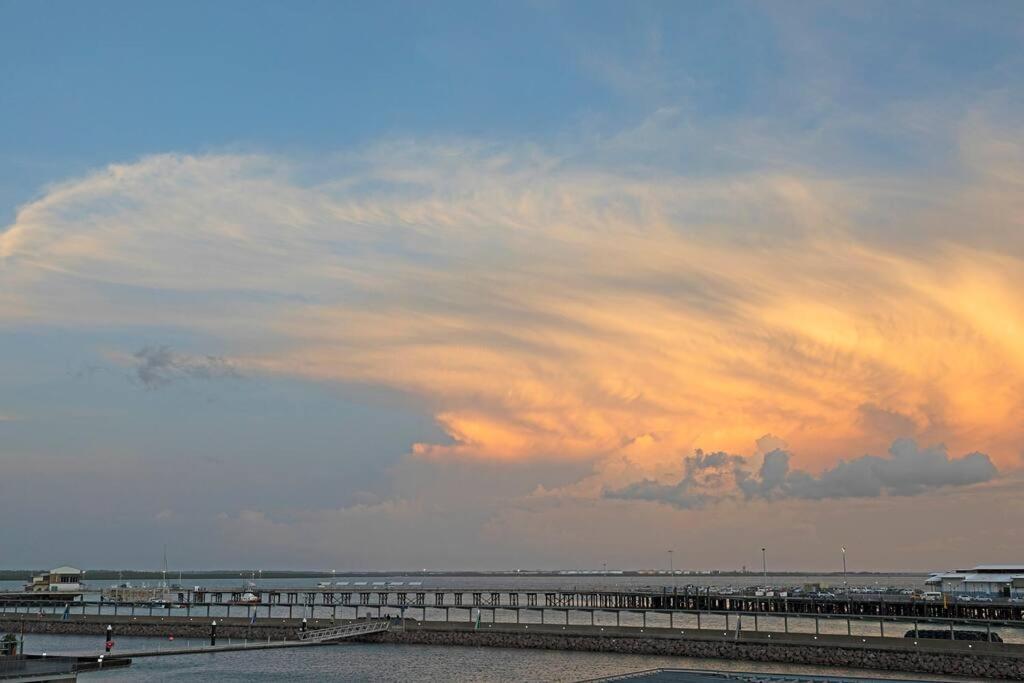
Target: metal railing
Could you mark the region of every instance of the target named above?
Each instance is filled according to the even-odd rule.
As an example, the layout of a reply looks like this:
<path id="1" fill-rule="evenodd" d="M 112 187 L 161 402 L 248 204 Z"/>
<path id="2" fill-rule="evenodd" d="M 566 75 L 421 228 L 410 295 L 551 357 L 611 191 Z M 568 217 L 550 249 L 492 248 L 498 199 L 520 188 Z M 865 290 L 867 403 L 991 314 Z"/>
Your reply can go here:
<path id="1" fill-rule="evenodd" d="M 297 639 L 304 642 L 322 642 L 330 640 L 337 640 L 357 636 L 387 631 L 390 626 L 390 619 L 379 619 L 370 621 L 358 622 L 337 626 L 300 632 Z"/>

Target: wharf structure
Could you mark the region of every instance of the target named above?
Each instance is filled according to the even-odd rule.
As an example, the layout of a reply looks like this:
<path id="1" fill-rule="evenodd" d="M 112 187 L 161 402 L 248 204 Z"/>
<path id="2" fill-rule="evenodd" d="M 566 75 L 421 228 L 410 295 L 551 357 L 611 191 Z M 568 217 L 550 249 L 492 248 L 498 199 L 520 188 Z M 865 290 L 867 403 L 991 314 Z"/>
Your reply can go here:
<path id="1" fill-rule="evenodd" d="M 183 589 L 174 593 L 174 601 L 190 610 L 205 610 L 212 615 L 217 608 L 240 606 L 247 609 L 246 613 L 269 616 L 301 614 L 301 610 L 335 618 L 350 614 L 354 616 L 412 611 L 433 610 L 454 611 L 472 609 L 512 613 L 543 610 L 562 612 L 729 612 L 780 616 L 823 615 L 924 618 L 929 619 L 981 619 L 1024 623 L 1024 603 L 1008 597 L 984 602 L 924 599 L 916 596 L 847 594 L 804 597 L 777 595 L 717 594 L 708 590 L 575 590 L 465 589 L 382 586 L 346 587 L 336 585 L 332 587 L 216 589 Z"/>
<path id="2" fill-rule="evenodd" d="M 446 622 L 474 610 L 489 614 L 491 618 L 519 621 L 523 613 L 642 614 L 646 613 L 743 614 L 767 617 L 825 617 L 970 620 L 1000 622 L 1024 627 L 1024 600 L 1000 596 L 983 601 L 945 596 L 941 601 L 912 595 L 860 594 L 832 594 L 802 597 L 776 594 L 718 594 L 708 590 L 627 590 L 561 589 L 553 590 L 425 588 L 421 586 L 329 586 L 285 588 L 263 588 L 250 585 L 234 589 L 191 587 L 161 589 L 161 600 L 155 601 L 128 593 L 103 591 L 96 600 L 78 593 L 0 593 L 0 611 L 9 606 L 66 611 L 71 614 L 113 614 L 181 616 L 244 616 L 260 618 L 340 618 L 368 616 L 417 616 L 427 621 L 442 615 Z"/>

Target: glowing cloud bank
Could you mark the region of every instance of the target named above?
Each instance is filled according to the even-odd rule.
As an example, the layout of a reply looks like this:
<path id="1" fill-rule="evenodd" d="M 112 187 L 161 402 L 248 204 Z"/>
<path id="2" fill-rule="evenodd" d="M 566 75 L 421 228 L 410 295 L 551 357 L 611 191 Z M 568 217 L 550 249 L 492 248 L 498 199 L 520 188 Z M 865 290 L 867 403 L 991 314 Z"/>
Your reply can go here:
<path id="1" fill-rule="evenodd" d="M 1002 148 L 994 155 L 965 132 L 962 179 L 942 185 L 771 172 L 694 177 L 661 169 L 616 171 L 608 163 L 571 161 L 536 149 L 518 153 L 477 144 L 398 144 L 315 163 L 258 155 L 152 156 L 58 185 L 22 209 L 0 237 L 0 315 L 7 323 L 81 326 L 146 324 L 197 331 L 223 341 L 232 358 L 191 362 L 151 349 L 134 359 L 143 381 L 206 373 L 270 373 L 389 386 L 422 397 L 452 442 L 414 446 L 423 458 L 602 460 L 600 483 L 626 496 L 658 498 L 663 491 L 629 483 L 678 476 L 679 454 L 699 446 L 736 453 L 770 429 L 793 447 L 765 458 L 765 469 L 736 483 L 747 496 L 812 498 L 906 492 L 956 482 L 984 481 L 995 474 L 987 455 L 949 461 L 933 449 L 902 456 L 907 442 L 894 446 L 892 459 L 859 459 L 811 476 L 848 452 L 878 452 L 902 436 L 948 445 L 955 452 L 985 451 L 998 463 L 1014 464 L 1024 432 L 1024 254 L 1019 233 L 1020 160 Z M 901 467 L 910 462 L 916 481 L 904 482 Z"/>

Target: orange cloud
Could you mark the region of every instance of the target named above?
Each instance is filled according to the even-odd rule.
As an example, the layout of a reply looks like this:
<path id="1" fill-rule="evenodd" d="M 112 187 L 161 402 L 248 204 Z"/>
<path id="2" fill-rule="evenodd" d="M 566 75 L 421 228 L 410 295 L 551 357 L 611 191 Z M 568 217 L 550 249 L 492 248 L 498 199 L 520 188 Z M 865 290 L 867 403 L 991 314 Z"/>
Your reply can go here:
<path id="1" fill-rule="evenodd" d="M 946 443 L 951 452 L 985 451 L 1000 465 L 1016 464 L 1024 429 L 1024 248 L 994 248 L 987 236 L 1004 234 L 1017 217 L 989 210 L 971 230 L 949 231 L 949 223 L 970 219 L 978 197 L 1011 197 L 1020 169 L 974 175 L 945 194 L 946 217 L 937 220 L 928 187 L 904 183 L 901 215 L 885 214 L 886 184 L 773 173 L 697 179 L 660 174 L 641 177 L 572 166 L 539 153 L 485 155 L 470 148 L 396 148 L 368 153 L 346 174 L 312 186 L 291 180 L 285 163 L 269 157 L 152 157 L 65 184 L 24 208 L 0 240 L 3 316 L 12 324 L 30 319 L 69 325 L 148 323 L 186 327 L 224 338 L 245 371 L 282 373 L 318 379 L 388 385 L 418 396 L 433 410 L 452 443 L 415 445 L 414 453 L 431 458 L 600 460 L 591 488 L 679 472 L 679 456 L 695 447 L 744 453 L 767 431 L 786 439 L 804 469 L 822 470 L 841 456 L 882 451 L 899 435 Z M 907 225 L 906 235 L 884 233 L 880 225 Z"/>

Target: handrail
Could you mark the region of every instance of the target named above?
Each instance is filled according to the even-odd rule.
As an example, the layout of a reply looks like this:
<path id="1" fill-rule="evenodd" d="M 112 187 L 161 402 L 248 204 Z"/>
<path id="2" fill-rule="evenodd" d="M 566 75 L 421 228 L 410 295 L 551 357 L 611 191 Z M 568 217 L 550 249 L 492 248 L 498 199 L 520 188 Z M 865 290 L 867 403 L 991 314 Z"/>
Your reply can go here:
<path id="1" fill-rule="evenodd" d="M 362 622 L 357 622 L 319 629 L 300 632 L 297 640 L 317 642 L 344 638 L 386 631 L 390 628 L 390 620 L 385 619 Z"/>

